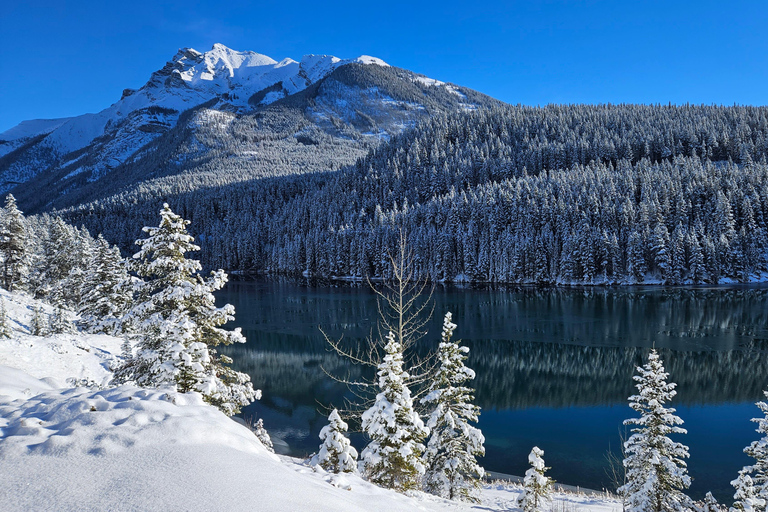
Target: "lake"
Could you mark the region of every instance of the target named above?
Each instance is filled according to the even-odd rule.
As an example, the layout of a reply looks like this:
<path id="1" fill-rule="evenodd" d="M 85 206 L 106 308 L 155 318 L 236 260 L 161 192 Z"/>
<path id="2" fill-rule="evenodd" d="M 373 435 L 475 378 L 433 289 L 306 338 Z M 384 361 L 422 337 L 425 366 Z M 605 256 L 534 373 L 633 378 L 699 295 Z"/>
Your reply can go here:
<path id="1" fill-rule="evenodd" d="M 736 287 L 645 288 L 476 288 L 436 287 L 432 298 L 435 308 L 428 335 L 420 341 L 416 351 L 424 353 L 437 347 L 444 312 L 450 311 L 457 326 L 455 336 L 471 349 L 467 365 L 475 370 L 476 403 L 482 407 L 479 425 L 486 438 L 486 456 L 480 460 L 487 471 L 522 475 L 528 467 L 527 456 L 534 444 L 543 449 L 550 476 L 558 482 L 595 489 L 613 488 L 607 453 L 619 453 L 624 419 L 635 416 L 626 401 L 634 391 L 632 375 L 655 345 L 679 393 L 672 402 L 689 433 L 675 438 L 690 447 L 689 472 L 694 481 L 689 494 L 700 499 L 709 489 L 719 501 L 731 503 L 733 491 L 729 483 L 750 459 L 741 450 L 758 437 L 751 419 L 761 413 L 754 403 L 765 398 L 761 390 L 768 388 L 768 289 L 766 285 Z M 319 329 L 350 344 L 363 343 L 377 323 L 376 295 L 365 285 L 311 284 L 304 280 L 281 279 L 233 280 L 216 297 L 237 307 L 237 320 L 227 326 L 241 326 L 249 342 L 224 350 L 235 359 L 234 367 L 250 374 L 255 386 L 263 390 L 263 399 L 244 410 L 244 416 L 262 417 L 280 452 L 303 457 L 319 449 L 319 431 L 326 423 L 326 406 L 341 406 L 348 390 L 325 374 L 360 376 L 360 372 L 330 352 Z M 350 436 L 359 449 L 366 440 L 359 434 Z"/>

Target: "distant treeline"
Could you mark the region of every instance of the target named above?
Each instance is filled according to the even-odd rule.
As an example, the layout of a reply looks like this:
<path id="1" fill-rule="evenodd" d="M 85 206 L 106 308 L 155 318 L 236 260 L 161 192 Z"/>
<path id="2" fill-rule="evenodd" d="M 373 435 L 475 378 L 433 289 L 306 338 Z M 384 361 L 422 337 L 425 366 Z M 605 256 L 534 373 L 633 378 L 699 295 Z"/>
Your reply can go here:
<path id="1" fill-rule="evenodd" d="M 175 193 L 170 188 L 164 198 L 196 228 L 205 266 L 257 272 L 309 274 L 319 276 L 388 276 L 387 256 L 402 229 L 415 255 L 420 276 L 432 279 L 520 283 L 691 282 L 750 281 L 767 270 L 768 229 L 768 107 L 578 105 L 539 107 L 501 107 L 437 117 L 375 149 L 351 167 L 328 173 L 260 179 Z M 97 202 L 63 212 L 70 222 L 83 225 L 126 247 L 138 236 L 133 226 L 146 224 L 145 216 L 155 217 L 159 199 L 133 197 L 131 201 Z"/>

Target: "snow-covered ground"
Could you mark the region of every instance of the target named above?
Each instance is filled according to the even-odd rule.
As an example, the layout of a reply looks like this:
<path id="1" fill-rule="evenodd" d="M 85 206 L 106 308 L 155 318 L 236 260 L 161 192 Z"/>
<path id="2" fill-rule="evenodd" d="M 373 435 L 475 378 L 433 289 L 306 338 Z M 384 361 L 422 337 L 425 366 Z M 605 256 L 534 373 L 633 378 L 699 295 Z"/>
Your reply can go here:
<path id="1" fill-rule="evenodd" d="M 10 293 L 0 288 L 0 296 L 4 302 L 10 325 L 15 335 L 9 339 L 0 338 L 0 365 L 17 368 L 38 379 L 44 379 L 54 387 L 64 387 L 87 381 L 106 386 L 111 379 L 110 365 L 119 357 L 122 340 L 111 336 L 79 333 L 69 334 L 57 334 L 43 337 L 31 335 L 29 327 L 32 320 L 34 306 L 40 306 L 43 310 L 43 315 L 47 317 L 53 314 L 54 308 L 49 305 L 20 294 Z"/>
<path id="2" fill-rule="evenodd" d="M 15 335 L 10 339 L 0 338 L 0 511 L 165 510 L 211 511 L 222 510 L 297 511 L 455 511 L 478 510 L 516 511 L 519 486 L 499 482 L 488 484 L 482 491 L 482 504 L 474 505 L 452 502 L 422 493 L 405 495 L 379 488 L 354 475 L 333 475 L 313 468 L 296 459 L 277 456 L 267 451 L 248 428 L 229 418 L 216 409 L 203 403 L 198 394 L 181 394 L 162 389 L 143 389 L 132 386 L 108 387 L 110 364 L 118 357 L 121 340 L 115 337 L 74 334 L 40 337 L 27 334 L 36 300 L 0 290 Z M 556 493 L 551 510 L 561 511 L 608 512 L 621 510 L 621 504 L 606 498 Z M 91 387 L 71 387 L 78 382 L 97 384 Z"/>

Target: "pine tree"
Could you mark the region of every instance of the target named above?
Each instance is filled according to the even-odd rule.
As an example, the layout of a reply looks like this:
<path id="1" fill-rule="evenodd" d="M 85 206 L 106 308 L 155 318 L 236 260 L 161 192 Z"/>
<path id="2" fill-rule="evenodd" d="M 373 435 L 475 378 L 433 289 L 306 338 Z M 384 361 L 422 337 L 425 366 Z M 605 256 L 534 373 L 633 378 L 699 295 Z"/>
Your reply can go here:
<path id="1" fill-rule="evenodd" d="M 3 287 L 10 292 L 23 283 L 28 271 L 27 237 L 26 224 L 23 214 L 18 208 L 13 194 L 9 194 L 6 198 L 2 218 L 2 224 L 0 228 L 0 255 L 2 255 L 2 277 Z"/>
<path id="2" fill-rule="evenodd" d="M 39 336 L 45 336 L 49 333 L 48 319 L 44 317 L 43 308 L 39 305 L 33 306 L 33 314 L 30 325 L 30 331 L 32 335 Z"/>
<path id="3" fill-rule="evenodd" d="M 529 455 L 528 460 L 532 467 L 526 471 L 523 484 L 524 488 L 523 492 L 518 499 L 518 504 L 523 510 L 523 512 L 543 512 L 545 503 L 551 501 L 551 492 L 553 481 L 544 474 L 548 468 L 546 468 L 543 458 L 544 451 L 537 447 L 533 447 Z"/>
<path id="4" fill-rule="evenodd" d="M 13 336 L 13 331 L 9 323 L 9 320 L 7 315 L 7 311 L 5 306 L 5 302 L 4 298 L 0 298 L 0 338 L 9 338 Z"/>
<path id="5" fill-rule="evenodd" d="M 254 426 L 253 431 L 256 436 L 265 448 L 270 452 L 274 453 L 274 447 L 270 437 L 266 429 L 264 428 L 263 419 L 260 418 Z"/>
<path id="6" fill-rule="evenodd" d="M 378 386 L 380 390 L 372 406 L 362 414 L 362 427 L 371 440 L 362 453 L 361 457 L 365 476 L 372 482 L 382 486 L 400 491 L 419 488 L 421 478 L 425 470 L 420 458 L 424 450 L 422 442 L 429 432 L 414 409 L 410 391 L 406 384 L 408 374 L 403 369 L 403 360 L 402 345 L 397 342 L 393 333 L 389 332 L 384 350 L 386 355 L 378 366 Z"/>
<path id="7" fill-rule="evenodd" d="M 88 291 L 88 283 L 86 282 L 92 268 L 92 254 L 94 253 L 93 240 L 86 229 L 71 228 L 72 234 L 72 243 L 70 249 L 70 269 L 65 278 L 60 284 L 58 288 L 58 297 L 61 304 L 73 310 L 78 310 L 83 299 L 83 294 Z"/>
<path id="8" fill-rule="evenodd" d="M 628 268 L 629 275 L 634 279 L 634 281 L 639 283 L 644 281 L 647 270 L 647 266 L 644 254 L 643 239 L 642 235 L 634 230 L 630 235 L 627 248 Z"/>
<path id="9" fill-rule="evenodd" d="M 60 334 L 72 333 L 76 331 L 76 329 L 69 317 L 68 313 L 62 306 L 58 305 L 54 310 L 54 311 L 50 318 L 50 327 L 51 333 Z"/>
<path id="10" fill-rule="evenodd" d="M 131 361 L 133 357 L 133 345 L 129 335 L 125 334 L 123 338 L 123 341 L 121 345 L 121 356 L 124 362 Z"/>
<path id="11" fill-rule="evenodd" d="M 480 487 L 480 480 L 484 474 L 484 469 L 477 464 L 476 457 L 484 455 L 484 438 L 480 430 L 468 423 L 478 421 L 480 408 L 472 403 L 474 390 L 462 384 L 475 377 L 474 371 L 464 365 L 469 349 L 451 339 L 456 326 L 450 312 L 445 315 L 441 342 L 439 346 L 437 357 L 440 365 L 428 393 L 420 402 L 432 410 L 428 423 L 430 434 L 424 456 L 426 468 L 424 486 L 426 491 L 445 498 L 477 502 L 476 492 Z"/>
<path id="12" fill-rule="evenodd" d="M 69 299 L 73 293 L 71 286 L 67 281 L 69 275 L 78 265 L 85 266 L 81 261 L 77 261 L 76 256 L 81 252 L 77 247 L 78 242 L 76 230 L 67 224 L 59 217 L 54 217 L 47 227 L 47 232 L 42 244 L 42 253 L 39 258 L 37 271 L 40 275 L 37 279 L 38 289 L 34 290 L 37 297 L 46 299 L 51 303 L 65 303 L 76 308 L 77 304 L 71 304 Z"/>
<path id="13" fill-rule="evenodd" d="M 127 267 L 117 248 L 110 248 L 108 243 L 100 234 L 96 243 L 96 252 L 90 265 L 91 270 L 86 277 L 79 311 L 83 319 L 83 323 L 89 332 L 97 333 L 118 334 L 122 326 L 122 318 L 130 308 L 133 298 L 133 287 L 127 271 Z"/>
<path id="14" fill-rule="evenodd" d="M 739 510 L 756 510 L 765 511 L 768 503 L 768 402 L 756 402 L 764 416 L 751 420 L 758 424 L 757 432 L 764 436 L 760 439 L 753 442 L 743 451 L 755 460 L 754 464 L 744 467 L 739 473 L 739 477 L 731 483 L 736 489 L 734 509 Z M 764 392 L 767 399 L 768 392 Z"/>
<path id="15" fill-rule="evenodd" d="M 734 495 L 734 503 L 730 510 L 736 512 L 761 512 L 766 510 L 766 500 L 758 495 L 759 491 L 755 488 L 754 483 L 749 473 L 749 466 L 740 471 L 737 479 L 731 482 L 736 491 Z"/>
<path id="16" fill-rule="evenodd" d="M 714 497 L 711 492 L 707 492 L 704 498 L 700 503 L 700 505 L 697 509 L 697 512 L 725 512 L 726 508 L 720 505 Z"/>
<path id="17" fill-rule="evenodd" d="M 357 459 L 358 454 L 354 447 L 351 446 L 349 439 L 345 436 L 348 426 L 341 418 L 337 410 L 335 408 L 330 414 L 328 418 L 329 423 L 320 432 L 319 437 L 323 442 L 318 453 L 318 464 L 327 471 L 335 473 L 348 472 L 352 472 L 356 471 Z"/>
<path id="18" fill-rule="evenodd" d="M 259 392 L 253 390 L 249 376 L 229 368 L 232 359 L 216 353 L 216 345 L 246 342 L 239 328 L 230 332 L 219 327 L 234 318 L 234 309 L 230 304 L 217 309 L 212 292 L 223 287 L 228 278 L 222 269 L 213 273 L 207 281 L 196 274 L 201 268 L 199 261 L 187 259 L 184 253 L 199 250 L 185 229 L 189 222 L 174 214 L 166 203 L 161 212 L 160 227 L 145 227 L 146 239 L 136 240 L 141 249 L 134 257 L 137 275 L 145 279 L 139 290 L 141 300 L 131 310 L 129 323 L 137 332 L 136 354 L 115 371 L 115 383 L 132 381 L 141 386 L 174 386 L 179 392 L 199 391 L 205 400 L 229 415 L 236 414 L 241 408 L 260 396 Z"/>
<path id="19" fill-rule="evenodd" d="M 634 378 L 639 393 L 628 398 L 630 407 L 640 414 L 640 418 L 625 419 L 625 425 L 636 425 L 630 438 L 624 443 L 625 457 L 626 483 L 617 490 L 625 499 L 628 512 L 675 512 L 690 509 L 692 502 L 682 491 L 689 487 L 691 480 L 687 473 L 685 459 L 689 456 L 687 446 L 671 440 L 668 436 L 672 434 L 683 434 L 688 431 L 678 426 L 684 422 L 675 414 L 675 409 L 663 406 L 676 395 L 675 384 L 666 382 L 668 376 L 655 349 L 650 351 L 648 364 L 637 368 L 638 374 Z"/>

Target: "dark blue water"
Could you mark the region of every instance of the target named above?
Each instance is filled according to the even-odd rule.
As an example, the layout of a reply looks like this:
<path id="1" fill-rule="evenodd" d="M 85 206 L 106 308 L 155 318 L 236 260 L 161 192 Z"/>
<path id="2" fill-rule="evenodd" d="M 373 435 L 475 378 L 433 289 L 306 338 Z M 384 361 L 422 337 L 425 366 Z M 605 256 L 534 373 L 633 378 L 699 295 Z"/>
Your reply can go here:
<path id="1" fill-rule="evenodd" d="M 471 350 L 467 364 L 476 370 L 476 401 L 483 409 L 479 425 L 486 438 L 487 455 L 482 461 L 487 471 L 521 475 L 527 468 L 527 455 L 534 444 L 542 448 L 552 477 L 561 482 L 596 489 L 613 488 L 607 453 L 619 451 L 624 419 L 633 416 L 626 399 L 634 391 L 632 377 L 635 365 L 642 364 L 650 347 L 656 346 L 679 393 L 673 402 L 690 433 L 677 437 L 690 447 L 689 471 L 694 480 L 690 493 L 698 499 L 711 490 L 720 501 L 730 501 L 733 492 L 729 483 L 749 460 L 741 450 L 758 436 L 750 419 L 760 413 L 753 403 L 764 398 L 762 390 L 768 388 L 768 286 L 732 288 L 634 288 L 553 290 L 531 289 L 477 289 L 437 288 L 433 296 L 435 311 L 428 334 L 416 348 L 423 353 L 437 345 L 443 313 L 452 311 L 457 334 Z M 325 425 L 328 406 L 341 406 L 348 390 L 328 377 L 324 371 L 359 376 L 359 371 L 329 352 L 319 329 L 352 345 L 363 342 L 377 322 L 375 295 L 365 286 L 329 286 L 289 280 L 231 281 L 218 297 L 237 308 L 237 322 L 248 338 L 247 345 L 227 349 L 239 370 L 248 372 L 265 397 L 243 413 L 261 418 L 283 452 L 301 456 L 317 451 L 319 430 Z M 361 448 L 365 438 L 353 435 L 353 442 Z"/>

